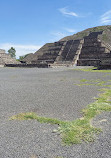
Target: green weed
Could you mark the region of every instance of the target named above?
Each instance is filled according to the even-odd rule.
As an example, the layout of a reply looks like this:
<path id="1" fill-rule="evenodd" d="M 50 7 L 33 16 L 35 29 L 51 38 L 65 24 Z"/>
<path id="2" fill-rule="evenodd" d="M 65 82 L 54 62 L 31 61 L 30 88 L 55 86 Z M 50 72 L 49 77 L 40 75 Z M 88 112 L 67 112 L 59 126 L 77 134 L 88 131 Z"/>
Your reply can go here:
<path id="1" fill-rule="evenodd" d="M 91 125 L 91 120 L 97 115 L 104 111 L 111 111 L 111 101 L 108 100 L 111 98 L 111 89 L 102 89 L 101 91 L 103 92 L 96 100 L 95 102 L 89 105 L 84 109 L 83 110 L 83 118 L 78 119 L 73 121 L 63 121 L 56 119 L 51 118 L 41 117 L 36 114 L 31 112 L 32 113 L 23 113 L 13 116 L 12 116 L 10 120 L 16 120 L 14 119 L 21 120 L 26 120 L 35 119 L 40 122 L 42 123 L 46 123 L 55 124 L 59 125 L 59 126 L 58 130 L 62 137 L 62 139 L 63 143 L 68 145 L 81 143 L 83 141 L 90 142 L 94 141 L 95 138 L 94 135 L 99 133 L 101 130 L 100 128 L 96 128 Z"/>
<path id="2" fill-rule="evenodd" d="M 110 80 L 106 81 L 103 81 L 99 79 L 97 80 L 91 80 L 83 79 L 79 81 L 83 83 L 77 84 L 73 84 L 76 85 L 80 86 L 89 85 L 97 86 L 106 87 L 111 87 L 111 85 L 110 85 L 106 83 L 110 83 L 111 81 Z"/>

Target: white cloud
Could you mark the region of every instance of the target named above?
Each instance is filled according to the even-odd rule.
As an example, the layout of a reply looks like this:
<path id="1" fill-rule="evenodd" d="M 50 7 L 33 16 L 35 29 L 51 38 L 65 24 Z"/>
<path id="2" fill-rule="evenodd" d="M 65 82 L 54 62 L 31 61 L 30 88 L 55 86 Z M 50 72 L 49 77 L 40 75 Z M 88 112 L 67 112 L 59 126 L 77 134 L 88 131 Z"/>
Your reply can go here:
<path id="1" fill-rule="evenodd" d="M 65 8 L 60 8 L 59 10 L 63 15 L 67 16 L 71 16 L 78 17 L 78 16 L 79 15 L 74 12 L 68 10 L 66 6 Z"/>
<path id="2" fill-rule="evenodd" d="M 103 24 L 107 24 L 111 23 L 111 10 L 110 10 L 106 12 L 101 16 L 100 22 Z"/>
<path id="3" fill-rule="evenodd" d="M 66 31 L 70 33 L 74 33 L 77 32 L 75 29 L 67 28 L 65 28 Z"/>
<path id="4" fill-rule="evenodd" d="M 39 49 L 40 49 L 41 46 L 33 45 L 22 45 L 18 44 L 6 43 L 0 43 L 0 49 L 5 49 L 7 51 L 12 47 L 14 47 L 16 51 L 16 56 L 18 59 L 20 55 L 21 56 L 29 53 L 34 53 Z"/>

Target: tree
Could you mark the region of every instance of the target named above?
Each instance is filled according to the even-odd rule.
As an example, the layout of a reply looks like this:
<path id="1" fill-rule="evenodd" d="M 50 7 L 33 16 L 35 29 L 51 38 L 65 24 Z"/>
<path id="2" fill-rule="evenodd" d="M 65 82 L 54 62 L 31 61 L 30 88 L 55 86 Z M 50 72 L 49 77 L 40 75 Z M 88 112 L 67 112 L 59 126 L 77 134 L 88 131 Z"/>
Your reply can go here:
<path id="1" fill-rule="evenodd" d="M 23 60 L 25 56 L 19 56 L 19 61 Z"/>
<path id="2" fill-rule="evenodd" d="M 15 48 L 11 47 L 8 51 L 8 54 L 13 58 L 17 57 L 16 56 L 16 52 Z"/>

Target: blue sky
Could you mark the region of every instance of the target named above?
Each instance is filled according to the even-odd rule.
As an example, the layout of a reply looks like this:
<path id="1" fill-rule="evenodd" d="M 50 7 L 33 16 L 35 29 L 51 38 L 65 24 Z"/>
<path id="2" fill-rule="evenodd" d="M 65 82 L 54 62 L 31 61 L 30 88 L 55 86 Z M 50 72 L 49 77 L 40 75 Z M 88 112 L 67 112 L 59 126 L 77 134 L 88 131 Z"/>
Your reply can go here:
<path id="1" fill-rule="evenodd" d="M 12 45 L 16 50 L 17 59 L 20 55 L 23 55 L 27 53 L 33 53 L 43 45 L 46 43 L 57 41 L 65 36 L 71 35 L 75 33 L 83 30 L 88 28 L 103 25 L 110 25 L 111 23 L 111 0 L 0 0 L 0 47 L 1 49 L 5 49 L 7 51 Z"/>

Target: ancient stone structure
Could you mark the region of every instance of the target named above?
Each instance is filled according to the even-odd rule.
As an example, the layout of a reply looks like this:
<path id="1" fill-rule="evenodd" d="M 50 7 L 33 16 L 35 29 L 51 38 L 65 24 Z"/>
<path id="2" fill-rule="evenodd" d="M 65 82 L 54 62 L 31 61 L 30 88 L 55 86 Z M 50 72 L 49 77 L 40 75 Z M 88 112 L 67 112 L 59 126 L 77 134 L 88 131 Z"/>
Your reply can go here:
<path id="1" fill-rule="evenodd" d="M 20 64 L 5 64 L 5 66 L 10 67 L 16 67 L 29 68 L 35 68 L 33 67 L 42 68 L 48 68 L 48 64 L 46 63 L 45 63 L 41 64 L 43 63 L 39 64 L 41 63 L 36 64 L 32 64 L 28 63 L 30 64 L 22 63 L 18 63 Z"/>
<path id="2" fill-rule="evenodd" d="M 61 50 L 62 46 L 63 46 L 64 42 L 57 42 L 53 43 L 49 43 L 45 45 L 34 54 L 32 59 L 31 62 L 32 63 L 50 63 L 51 64 L 52 62 L 53 64 L 56 59 L 58 55 Z"/>
<path id="3" fill-rule="evenodd" d="M 83 43 L 81 51 L 78 62 L 77 61 L 77 65 L 84 66 L 98 66 L 100 64 L 101 60 L 106 58 L 109 57 L 107 58 L 111 57 L 111 52 L 110 54 L 111 48 L 111 46 L 109 46 L 106 44 L 100 41 L 99 36 L 100 34 L 101 36 L 102 32 L 93 32 L 89 34 L 89 36 L 84 37 L 84 43 Z"/>
<path id="4" fill-rule="evenodd" d="M 82 39 L 70 40 L 63 41 L 59 41 L 54 43 L 49 43 L 45 45 L 36 52 L 34 53 L 36 54 L 31 54 L 25 58 L 24 57 L 24 61 L 27 63 L 34 64 L 42 63 L 46 63 L 52 66 L 68 66 L 72 65 L 87 66 L 97 66 L 103 63 L 106 64 L 106 63 L 109 64 L 111 63 L 111 46 L 107 43 L 105 43 L 102 39 L 101 41 L 101 36 L 103 33 L 103 31 L 98 31 L 100 32 L 92 32 L 90 33 Z M 106 60 L 103 62 L 101 61 Z M 28 61 L 26 60 L 27 58 L 28 60 Z"/>
<path id="5" fill-rule="evenodd" d="M 1 49 L 0 50 L 0 66 L 5 66 L 5 64 L 15 64 L 20 63 L 15 60 L 17 59 L 14 59 L 9 55 L 5 53 L 5 50 Z"/>

